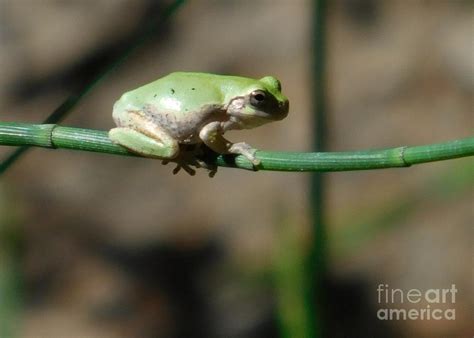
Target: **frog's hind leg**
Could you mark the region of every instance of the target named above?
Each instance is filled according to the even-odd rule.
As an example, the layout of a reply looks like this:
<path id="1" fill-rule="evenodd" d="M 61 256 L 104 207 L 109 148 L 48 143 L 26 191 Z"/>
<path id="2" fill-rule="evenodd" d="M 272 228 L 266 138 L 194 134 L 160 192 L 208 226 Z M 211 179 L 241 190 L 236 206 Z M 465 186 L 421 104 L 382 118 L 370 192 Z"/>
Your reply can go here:
<path id="1" fill-rule="evenodd" d="M 179 143 L 174 139 L 165 131 L 155 124 L 151 123 L 146 117 L 137 112 L 136 114 L 131 112 L 129 115 L 131 122 L 128 126 L 123 126 L 111 129 L 109 132 L 109 137 L 113 142 L 121 145 L 133 152 L 144 156 L 165 159 L 174 159 L 179 153 Z"/>
<path id="2" fill-rule="evenodd" d="M 177 155 L 178 151 L 175 149 L 174 144 L 166 144 L 166 142 L 162 142 L 133 129 L 125 127 L 117 127 L 119 128 L 114 128 L 109 131 L 109 138 L 114 142 L 126 148 L 132 152 L 146 157 L 150 157 L 166 159 L 172 159 Z"/>

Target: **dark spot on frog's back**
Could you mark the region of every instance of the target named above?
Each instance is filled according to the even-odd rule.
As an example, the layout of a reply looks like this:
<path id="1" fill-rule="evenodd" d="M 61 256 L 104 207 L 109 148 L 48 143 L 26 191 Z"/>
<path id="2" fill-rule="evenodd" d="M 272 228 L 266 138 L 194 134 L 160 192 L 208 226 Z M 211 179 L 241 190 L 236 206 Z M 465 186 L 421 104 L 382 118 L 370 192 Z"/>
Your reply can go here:
<path id="1" fill-rule="evenodd" d="M 175 91 L 172 87 L 171 89 L 171 94 L 174 94 L 175 92 Z"/>
<path id="2" fill-rule="evenodd" d="M 156 98 L 157 96 L 157 94 L 153 94 L 155 95 L 152 97 Z"/>
<path id="3" fill-rule="evenodd" d="M 196 88 L 192 88 L 190 89 L 194 91 L 195 89 Z"/>

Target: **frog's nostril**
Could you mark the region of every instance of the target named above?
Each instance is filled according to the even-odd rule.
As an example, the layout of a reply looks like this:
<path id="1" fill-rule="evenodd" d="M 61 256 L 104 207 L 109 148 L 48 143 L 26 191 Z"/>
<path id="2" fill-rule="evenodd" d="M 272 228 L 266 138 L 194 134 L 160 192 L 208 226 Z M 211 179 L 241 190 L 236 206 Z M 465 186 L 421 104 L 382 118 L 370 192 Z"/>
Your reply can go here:
<path id="1" fill-rule="evenodd" d="M 287 113 L 289 109 L 289 101 L 287 100 L 285 101 L 280 104 L 282 111 L 283 111 Z"/>

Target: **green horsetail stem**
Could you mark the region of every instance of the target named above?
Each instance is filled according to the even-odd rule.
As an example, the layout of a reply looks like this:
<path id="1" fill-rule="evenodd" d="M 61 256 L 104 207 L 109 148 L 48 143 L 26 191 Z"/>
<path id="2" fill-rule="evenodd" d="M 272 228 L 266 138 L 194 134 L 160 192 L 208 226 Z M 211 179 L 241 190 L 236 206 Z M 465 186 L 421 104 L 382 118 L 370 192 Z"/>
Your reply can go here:
<path id="1" fill-rule="evenodd" d="M 258 170 L 305 172 L 322 171 L 320 172 L 363 170 L 399 167 L 406 167 L 417 164 L 471 156 L 474 156 L 474 137 L 460 139 L 434 144 L 418 146 L 406 146 L 386 149 L 342 152 L 275 152 L 259 150 L 256 154 L 257 158 L 261 160 Z M 11 146 L 33 146 L 46 148 L 79 150 L 127 156 L 137 156 L 119 145 L 112 143 L 106 131 L 60 126 L 55 124 L 36 124 L 9 122 L 0 122 L 0 145 Z M 225 155 L 212 160 L 219 166 L 255 170 L 252 164 L 245 157 Z"/>

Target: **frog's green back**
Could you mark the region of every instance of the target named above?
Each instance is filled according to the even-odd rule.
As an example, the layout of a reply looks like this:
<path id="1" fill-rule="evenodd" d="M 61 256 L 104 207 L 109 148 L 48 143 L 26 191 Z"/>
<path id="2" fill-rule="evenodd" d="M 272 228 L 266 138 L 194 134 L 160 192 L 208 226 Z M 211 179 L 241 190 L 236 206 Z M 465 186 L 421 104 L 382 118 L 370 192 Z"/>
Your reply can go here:
<path id="1" fill-rule="evenodd" d="M 155 106 L 157 108 L 176 113 L 184 113 L 197 111 L 208 105 L 224 105 L 237 96 L 245 95 L 249 92 L 249 88 L 256 87 L 268 86 L 268 82 L 243 77 L 211 74 L 207 73 L 189 72 L 174 72 L 151 83 L 124 94 L 118 104 L 122 106 L 126 105 L 135 107 L 139 109 L 147 104 Z M 278 88 L 268 88 L 272 93 L 281 95 Z"/>
<path id="2" fill-rule="evenodd" d="M 257 84 L 258 80 L 243 77 L 194 72 L 174 72 L 156 81 L 156 84 L 160 90 L 170 91 L 171 87 L 174 89 L 174 94 L 177 98 L 192 104 L 202 105 L 203 104 L 224 104 L 234 97 L 248 93 L 248 88 Z"/>

